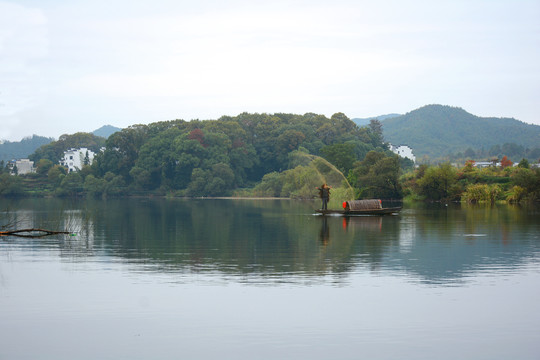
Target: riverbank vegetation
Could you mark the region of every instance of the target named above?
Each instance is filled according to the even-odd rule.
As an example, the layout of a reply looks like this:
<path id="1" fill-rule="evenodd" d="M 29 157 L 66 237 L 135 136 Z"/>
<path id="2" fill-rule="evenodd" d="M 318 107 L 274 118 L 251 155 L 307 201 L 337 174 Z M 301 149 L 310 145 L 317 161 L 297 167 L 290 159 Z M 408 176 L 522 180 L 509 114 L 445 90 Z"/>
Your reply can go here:
<path id="1" fill-rule="evenodd" d="M 525 201 L 540 201 L 540 168 L 530 169 L 527 161 L 520 162 L 518 166 L 504 166 L 481 168 L 474 167 L 474 162 L 468 161 L 463 167 L 459 168 L 446 163 L 434 166 L 422 165 L 416 169 L 401 176 L 400 181 L 404 189 L 405 197 L 412 200 L 435 201 L 447 202 L 452 201 L 460 201 L 474 203 L 503 201 L 514 203 Z"/>
<path id="2" fill-rule="evenodd" d="M 414 170 L 412 161 L 400 157 L 390 152 L 382 134 L 382 123 L 373 119 L 368 126 L 359 127 L 342 113 L 337 113 L 329 117 L 311 113 L 303 115 L 285 114 L 253 114 L 246 113 L 233 117 L 226 116 L 217 120 L 167 121 L 144 125 L 134 125 L 113 134 L 107 140 L 90 134 L 63 135 L 60 139 L 43 146 L 29 157 L 35 163 L 36 173 L 12 175 L 6 166 L 0 166 L 0 196 L 30 196 L 89 197 L 135 196 L 207 197 L 228 196 L 310 198 L 318 197 L 317 187 L 326 182 L 332 187 L 331 206 L 338 207 L 341 201 L 360 198 L 409 199 L 427 201 L 508 202 L 537 201 L 540 197 L 540 169 L 530 169 L 528 162 L 522 161 L 518 167 L 512 167 L 508 159 L 503 158 L 502 167 L 479 169 L 470 161 L 460 168 L 447 163 L 438 165 L 422 165 Z M 64 151 L 74 147 L 85 147 L 97 152 L 93 162 L 74 172 L 68 172 L 58 163 Z"/>
<path id="3" fill-rule="evenodd" d="M 30 156 L 36 167 L 36 173 L 16 176 L 8 175 L 4 166 L 0 188 L 0 196 L 82 196 L 95 197 L 118 196 L 186 196 L 191 197 L 251 195 L 311 198 L 317 195 L 315 187 L 327 182 L 332 184 L 335 194 L 342 193 L 348 197 L 355 195 L 345 176 L 359 160 L 363 160 L 371 150 L 387 157 L 394 157 L 383 140 L 381 124 L 375 119 L 370 126 L 360 128 L 342 113 L 337 113 L 329 117 L 311 113 L 303 115 L 285 114 L 244 114 L 233 117 L 223 117 L 217 120 L 167 121 L 144 125 L 131 126 L 110 136 L 103 145 L 95 137 L 83 134 L 63 135 L 59 140 L 43 146 Z M 72 147 L 86 147 L 97 152 L 92 164 L 74 172 L 68 172 L 58 163 L 64 151 Z"/>

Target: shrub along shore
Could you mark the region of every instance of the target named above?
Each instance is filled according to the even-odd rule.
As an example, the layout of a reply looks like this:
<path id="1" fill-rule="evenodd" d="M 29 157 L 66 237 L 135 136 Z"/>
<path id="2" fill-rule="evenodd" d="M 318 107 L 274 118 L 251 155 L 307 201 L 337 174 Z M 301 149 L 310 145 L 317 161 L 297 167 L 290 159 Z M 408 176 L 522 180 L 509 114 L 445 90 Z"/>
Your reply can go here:
<path id="1" fill-rule="evenodd" d="M 102 197 L 147 196 L 231 198 L 246 199 L 312 199 L 318 196 L 316 188 L 322 181 L 332 185 L 331 207 L 338 207 L 342 201 L 358 198 L 379 198 L 392 200 L 485 203 L 502 202 L 515 203 L 540 201 L 540 168 L 531 169 L 523 166 L 501 168 L 496 167 L 477 169 L 470 162 L 460 168 L 445 164 L 431 166 L 425 165 L 401 174 L 396 185 L 399 196 L 386 197 L 380 195 L 387 191 L 384 186 L 376 187 L 377 181 L 384 182 L 375 175 L 370 179 L 366 179 L 370 172 L 365 175 L 360 183 L 352 170 L 347 178 L 334 168 L 333 174 L 327 173 L 321 175 L 313 161 L 308 165 L 296 166 L 291 169 L 280 172 L 273 172 L 265 175 L 261 181 L 250 187 L 236 189 L 226 196 L 189 196 L 181 192 L 156 190 L 152 191 L 133 190 L 121 179 L 110 174 L 99 180 L 86 169 L 78 173 L 65 174 L 55 182 L 51 182 L 49 178 L 38 173 L 14 176 L 4 172 L 0 176 L 0 197 Z M 95 191 L 93 187 L 99 182 L 103 190 Z M 327 166 L 332 166 L 322 158 L 316 159 Z M 354 181 L 358 184 L 366 184 L 366 186 L 350 186 Z"/>
<path id="2" fill-rule="evenodd" d="M 59 140 L 40 147 L 29 157 L 35 164 L 35 172 L 22 175 L 0 163 L 0 196 L 82 197 L 149 196 L 185 197 L 271 197 L 312 199 L 318 196 L 316 188 L 326 182 L 331 188 L 331 206 L 336 207 L 344 200 L 377 198 L 391 200 L 491 202 L 499 201 L 516 202 L 540 200 L 540 168 L 532 168 L 525 159 L 515 167 L 504 157 L 501 166 L 479 169 L 470 161 L 460 168 L 447 164 L 414 166 L 413 162 L 391 152 L 382 135 L 382 123 L 373 119 L 368 126 L 359 127 L 342 113 L 336 113 L 330 117 L 309 113 L 303 115 L 285 114 L 243 114 L 233 117 L 223 117 L 217 120 L 166 121 L 143 125 L 134 125 L 113 134 L 106 140 L 92 134 L 82 133 L 61 136 Z M 84 147 L 96 153 L 95 157 L 76 171 L 69 172 L 59 163 L 66 150 Z"/>

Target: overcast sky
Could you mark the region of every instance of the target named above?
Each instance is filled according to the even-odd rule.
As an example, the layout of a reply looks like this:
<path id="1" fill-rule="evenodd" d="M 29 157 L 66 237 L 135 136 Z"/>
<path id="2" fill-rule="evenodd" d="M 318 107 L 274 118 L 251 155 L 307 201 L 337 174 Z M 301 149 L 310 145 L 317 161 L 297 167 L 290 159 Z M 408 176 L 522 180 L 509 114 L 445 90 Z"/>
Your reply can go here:
<path id="1" fill-rule="evenodd" d="M 328 115 L 341 111 L 351 118 L 408 112 L 428 104 L 440 104 L 460 107 L 477 116 L 512 117 L 528 123 L 540 124 L 540 0 L 451 0 L 292 1 L 118 0 L 34 0 L 0 1 L 0 139 L 16 141 L 33 134 L 57 138 L 62 134 L 94 130 L 107 124 L 119 127 L 172 119 L 216 119 L 223 115 L 237 115 L 243 112 L 273 113 L 282 112 L 301 114 L 311 112 Z"/>

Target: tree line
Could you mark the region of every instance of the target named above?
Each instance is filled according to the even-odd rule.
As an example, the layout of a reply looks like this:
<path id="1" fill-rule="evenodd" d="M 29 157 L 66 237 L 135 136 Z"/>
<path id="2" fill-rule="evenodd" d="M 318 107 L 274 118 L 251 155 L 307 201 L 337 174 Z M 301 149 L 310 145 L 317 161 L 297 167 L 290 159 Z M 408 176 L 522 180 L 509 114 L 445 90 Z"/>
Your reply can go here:
<path id="1" fill-rule="evenodd" d="M 256 114 L 244 113 L 234 117 L 226 116 L 216 120 L 178 120 L 157 122 L 147 125 L 134 125 L 113 134 L 106 140 L 91 134 L 79 133 L 72 135 L 63 135 L 59 140 L 40 147 L 30 157 L 35 163 L 37 173 L 19 177 L 3 177 L 0 189 L 0 194 L 9 195 L 102 196 L 135 195 L 207 196 L 229 196 L 240 190 L 249 192 L 259 186 L 266 174 L 284 173 L 301 165 L 295 163 L 294 154 L 299 152 L 323 158 L 346 176 L 355 170 L 370 152 L 374 152 L 399 164 L 399 159 L 389 151 L 383 139 L 381 124 L 375 120 L 369 126 L 359 127 L 341 112 L 329 117 L 312 113 L 301 115 L 279 113 L 275 114 Z M 97 153 L 92 164 L 76 172 L 67 173 L 58 163 L 65 150 L 72 147 L 87 147 Z M 300 176 L 301 170 L 295 176 L 291 171 L 283 181 L 293 182 L 290 177 Z M 397 180 L 400 168 L 393 168 L 391 176 Z M 289 186 L 289 195 L 296 191 Z M 273 195 L 283 196 L 281 192 Z"/>
<path id="2" fill-rule="evenodd" d="M 529 161 L 540 162 L 540 147 L 527 148 L 522 145 L 511 142 L 505 142 L 503 145 L 497 144 L 487 148 L 474 149 L 471 147 L 466 148 L 464 151 L 460 151 L 453 153 L 441 158 L 443 161 L 458 162 L 464 163 L 468 160 L 473 159 L 479 161 L 489 161 L 501 159 L 505 156 L 512 159 L 526 159 Z"/>
<path id="3" fill-rule="evenodd" d="M 368 126 L 359 127 L 342 113 L 336 113 L 330 117 L 309 113 L 303 115 L 287 114 L 256 114 L 244 113 L 234 117 L 226 116 L 216 120 L 178 120 L 158 122 L 147 125 L 134 125 L 113 134 L 106 140 L 93 134 L 81 133 L 61 136 L 59 140 L 40 147 L 30 157 L 35 163 L 36 173 L 13 177 L 4 166 L 0 166 L 0 196 L 77 196 L 98 197 L 144 195 L 197 197 L 214 196 L 260 196 L 310 198 L 317 196 L 315 185 L 325 182 L 332 184 L 334 197 L 398 199 L 406 198 L 431 201 L 519 201 L 540 199 L 540 170 L 531 168 L 525 159 L 515 168 L 507 158 L 499 168 L 476 169 L 470 161 L 460 168 L 446 163 L 438 165 L 422 165 L 415 169 L 413 163 L 390 152 L 383 136 L 382 123 L 373 119 Z M 75 172 L 69 172 L 58 163 L 64 151 L 73 147 L 86 147 L 96 152 L 93 163 Z"/>
<path id="4" fill-rule="evenodd" d="M 463 167 L 456 167 L 448 163 L 436 165 L 421 165 L 416 169 L 403 175 L 400 180 L 404 190 L 404 196 L 417 200 L 440 201 L 444 202 L 455 201 L 462 201 L 472 203 L 504 201 L 511 203 L 516 203 L 524 201 L 540 201 L 540 168 L 530 168 L 529 162 L 524 158 L 515 168 L 508 158 L 504 156 L 500 166 L 494 166 L 486 168 L 478 168 L 474 166 L 474 161 L 467 161 Z"/>

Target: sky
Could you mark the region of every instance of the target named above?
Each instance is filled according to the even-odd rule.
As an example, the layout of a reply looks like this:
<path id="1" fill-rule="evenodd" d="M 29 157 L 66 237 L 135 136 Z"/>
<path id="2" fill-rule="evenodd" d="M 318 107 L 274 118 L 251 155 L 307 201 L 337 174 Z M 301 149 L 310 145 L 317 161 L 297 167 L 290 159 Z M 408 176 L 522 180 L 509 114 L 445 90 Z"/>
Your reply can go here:
<path id="1" fill-rule="evenodd" d="M 56 138 L 81 131 L 90 132 L 104 125 L 120 127 L 166 120 L 217 119 L 224 115 L 234 116 L 243 113 L 316 113 L 328 116 L 341 111 L 350 118 L 364 118 L 393 113 L 404 114 L 428 104 L 453 105 L 481 117 L 511 117 L 527 123 L 540 124 L 540 0 L 376 0 L 290 1 L 124 0 L 32 0 L 0 1 L 0 139 L 15 141 L 34 134 Z"/>

